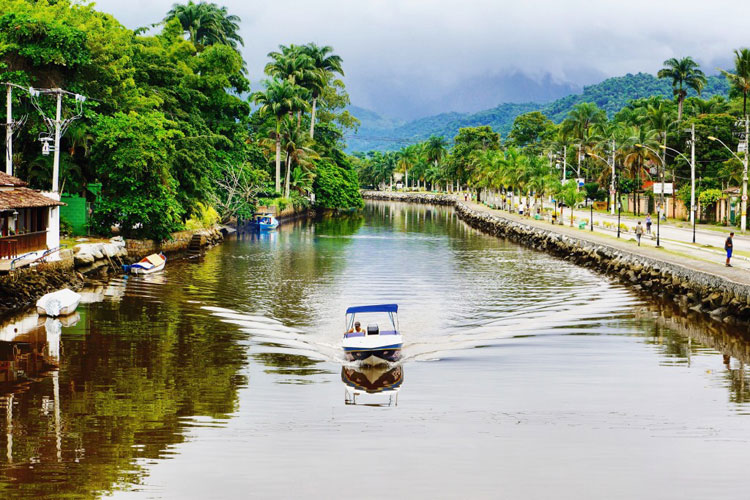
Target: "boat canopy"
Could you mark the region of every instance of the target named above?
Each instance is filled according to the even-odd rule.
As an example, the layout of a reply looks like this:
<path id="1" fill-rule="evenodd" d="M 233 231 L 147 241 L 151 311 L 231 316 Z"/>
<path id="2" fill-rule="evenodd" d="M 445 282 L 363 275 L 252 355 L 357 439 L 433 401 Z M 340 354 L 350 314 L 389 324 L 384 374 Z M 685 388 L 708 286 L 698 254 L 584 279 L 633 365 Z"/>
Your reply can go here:
<path id="1" fill-rule="evenodd" d="M 350 307 L 346 310 L 346 314 L 350 314 L 372 312 L 379 312 L 398 313 L 398 304 L 379 304 L 381 305 L 376 305 L 354 306 Z"/>

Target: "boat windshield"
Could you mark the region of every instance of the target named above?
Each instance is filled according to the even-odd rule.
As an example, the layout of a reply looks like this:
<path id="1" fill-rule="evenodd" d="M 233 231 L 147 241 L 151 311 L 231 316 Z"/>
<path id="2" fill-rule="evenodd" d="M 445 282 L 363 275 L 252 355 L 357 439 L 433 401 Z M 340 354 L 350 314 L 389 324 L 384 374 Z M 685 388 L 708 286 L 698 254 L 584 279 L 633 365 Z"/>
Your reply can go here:
<path id="1" fill-rule="evenodd" d="M 397 333 L 399 329 L 397 314 L 394 312 L 379 311 L 381 312 L 362 312 L 348 313 L 346 316 L 346 332 L 354 331 L 355 322 L 359 322 L 361 326 L 362 330 L 366 331 L 369 325 L 377 325 L 380 334 Z"/>

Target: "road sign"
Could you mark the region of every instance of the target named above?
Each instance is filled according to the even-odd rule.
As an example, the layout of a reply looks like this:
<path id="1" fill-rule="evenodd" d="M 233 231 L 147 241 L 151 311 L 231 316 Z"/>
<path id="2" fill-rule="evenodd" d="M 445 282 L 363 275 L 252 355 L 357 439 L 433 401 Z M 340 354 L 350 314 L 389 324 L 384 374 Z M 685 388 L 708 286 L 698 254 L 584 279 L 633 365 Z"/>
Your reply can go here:
<path id="1" fill-rule="evenodd" d="M 671 183 L 664 183 L 664 194 L 673 194 L 673 184 Z M 662 183 L 661 182 L 657 182 L 653 184 L 653 193 L 656 194 L 661 194 Z"/>

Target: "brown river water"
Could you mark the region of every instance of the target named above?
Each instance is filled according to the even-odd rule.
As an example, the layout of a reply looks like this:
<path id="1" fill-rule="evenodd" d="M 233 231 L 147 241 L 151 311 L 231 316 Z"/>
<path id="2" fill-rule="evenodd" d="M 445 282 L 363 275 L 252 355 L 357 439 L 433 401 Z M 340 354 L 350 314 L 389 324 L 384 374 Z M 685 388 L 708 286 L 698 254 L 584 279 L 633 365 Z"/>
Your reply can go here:
<path id="1" fill-rule="evenodd" d="M 750 343 L 742 334 L 695 318 L 685 318 L 605 277 L 556 258 L 478 233 L 461 222 L 450 208 L 369 202 L 362 214 L 286 225 L 274 233 L 231 238 L 196 261 L 170 261 L 162 274 L 138 278 L 117 277 L 86 289 L 77 315 L 62 322 L 25 315 L 0 324 L 0 499 L 72 498 L 165 499 L 208 498 L 411 498 L 632 499 L 748 498 L 747 472 L 750 468 L 750 381 L 744 364 L 750 360 Z M 404 343 L 402 363 L 376 370 L 346 363 L 339 346 L 348 305 L 397 302 Z"/>

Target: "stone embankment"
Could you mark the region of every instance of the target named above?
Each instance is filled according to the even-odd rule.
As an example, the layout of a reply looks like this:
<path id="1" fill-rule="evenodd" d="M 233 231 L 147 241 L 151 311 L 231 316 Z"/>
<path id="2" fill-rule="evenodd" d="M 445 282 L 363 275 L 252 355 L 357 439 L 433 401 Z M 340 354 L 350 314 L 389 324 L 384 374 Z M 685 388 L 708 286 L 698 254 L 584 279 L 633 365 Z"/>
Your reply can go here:
<path id="1" fill-rule="evenodd" d="M 115 237 L 106 242 L 86 243 L 80 243 L 73 248 L 75 269 L 86 276 L 98 271 L 102 272 L 106 270 L 121 270 L 123 264 L 135 262 L 150 254 L 161 252 L 171 257 L 178 256 L 186 253 L 197 234 L 200 242 L 200 248 L 205 248 L 220 243 L 224 237 L 223 229 L 217 228 L 177 232 L 172 234 L 170 239 L 159 242 L 151 240 L 125 240 L 121 237 Z"/>
<path id="2" fill-rule="evenodd" d="M 673 302 L 683 310 L 705 313 L 715 320 L 733 324 L 750 324 L 750 286 L 700 270 L 691 268 L 688 262 L 682 265 L 651 258 L 601 243 L 559 233 L 552 229 L 544 229 L 475 209 L 458 201 L 453 196 L 416 193 L 363 192 L 363 196 L 367 199 L 429 203 L 440 205 L 454 205 L 460 218 L 473 227 L 491 235 L 505 238 L 519 244 L 546 252 L 617 278 L 637 289 Z"/>
<path id="3" fill-rule="evenodd" d="M 75 271 L 74 264 L 73 252 L 68 249 L 60 252 L 60 260 L 46 263 L 41 263 L 35 267 L 19 269 L 12 273 L 0 276 L 0 317 L 22 310 L 34 305 L 37 299 L 47 293 L 66 288 L 70 288 L 74 290 L 80 289 L 83 285 L 83 280 L 81 275 Z"/>

